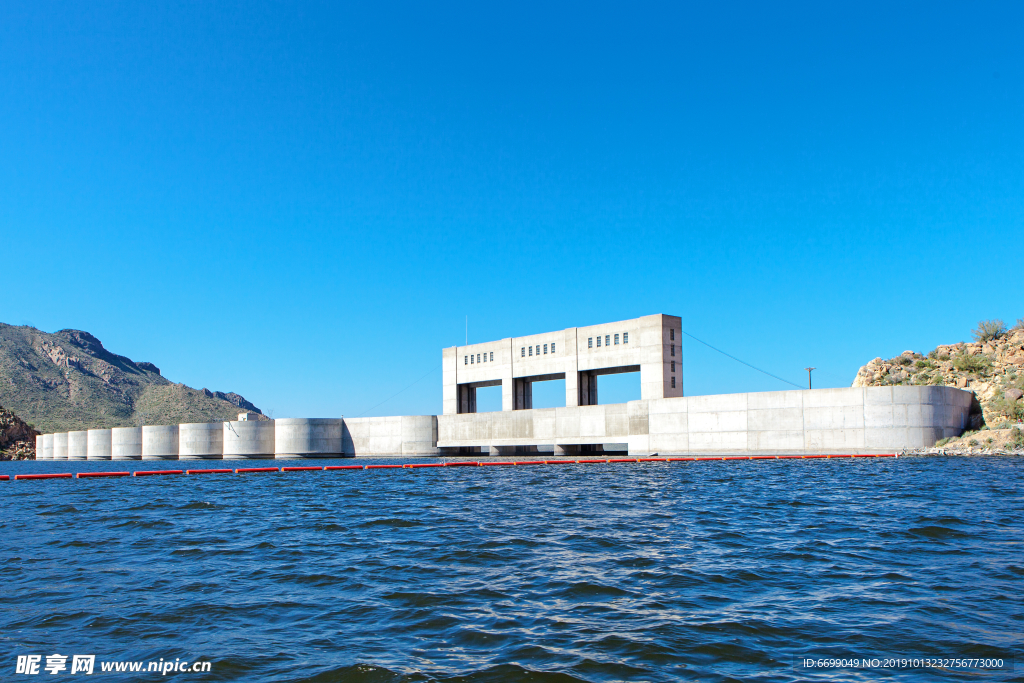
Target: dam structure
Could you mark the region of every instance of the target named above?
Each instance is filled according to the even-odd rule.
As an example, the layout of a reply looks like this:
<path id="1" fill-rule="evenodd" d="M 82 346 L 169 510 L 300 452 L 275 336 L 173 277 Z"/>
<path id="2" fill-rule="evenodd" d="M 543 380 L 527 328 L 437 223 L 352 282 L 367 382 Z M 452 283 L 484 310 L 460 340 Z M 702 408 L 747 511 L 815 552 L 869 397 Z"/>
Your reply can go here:
<path id="1" fill-rule="evenodd" d="M 442 415 L 268 419 L 252 413 L 240 413 L 238 421 L 88 430 L 38 436 L 37 459 L 71 460 L 194 460 L 322 458 L 368 456 L 463 456 L 550 452 L 558 455 L 624 451 L 631 456 L 664 455 L 749 455 L 889 453 L 932 446 L 938 439 L 960 435 L 967 426 L 974 393 L 946 386 L 859 387 L 695 396 L 683 397 L 682 332 L 680 317 L 663 314 L 442 349 Z M 598 377 L 618 373 L 639 373 L 641 399 L 617 404 L 598 403 Z M 565 380 L 565 407 L 533 409 L 533 383 L 551 380 Z M 501 386 L 501 410 L 477 412 L 477 389 Z"/>

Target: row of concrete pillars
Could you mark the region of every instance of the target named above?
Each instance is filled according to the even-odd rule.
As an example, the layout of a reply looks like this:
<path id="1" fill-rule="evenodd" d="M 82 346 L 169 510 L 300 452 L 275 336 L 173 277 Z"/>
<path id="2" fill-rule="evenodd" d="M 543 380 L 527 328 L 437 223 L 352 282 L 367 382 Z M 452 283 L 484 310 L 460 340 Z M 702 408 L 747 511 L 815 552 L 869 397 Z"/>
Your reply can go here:
<path id="1" fill-rule="evenodd" d="M 577 384 L 578 398 L 577 405 L 581 406 L 598 405 L 598 386 L 597 375 L 592 372 L 579 372 Z M 513 410 L 533 409 L 532 390 L 534 381 L 526 378 L 513 378 Z M 477 413 L 477 387 L 469 384 L 459 384 L 458 389 L 458 414 Z"/>

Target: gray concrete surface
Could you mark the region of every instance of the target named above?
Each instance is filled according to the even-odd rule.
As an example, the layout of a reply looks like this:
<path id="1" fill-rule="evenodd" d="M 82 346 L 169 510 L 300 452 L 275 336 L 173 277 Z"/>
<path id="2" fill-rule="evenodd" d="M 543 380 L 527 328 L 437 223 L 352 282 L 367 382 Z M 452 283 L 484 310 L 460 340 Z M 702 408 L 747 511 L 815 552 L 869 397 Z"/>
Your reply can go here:
<path id="1" fill-rule="evenodd" d="M 224 422 L 215 422 L 213 423 L 183 423 L 178 426 L 179 452 L 179 459 L 186 460 L 223 459 L 223 444 Z"/>
<path id="2" fill-rule="evenodd" d="M 53 458 L 56 460 L 68 460 L 68 433 L 55 433 L 53 443 Z"/>
<path id="3" fill-rule="evenodd" d="M 123 428 L 114 428 L 111 430 L 112 452 L 112 460 L 141 460 L 142 456 L 142 427 L 127 427 Z"/>
<path id="4" fill-rule="evenodd" d="M 407 416 L 352 418 L 344 418 L 342 448 L 343 454 L 349 456 L 390 455 L 438 455 L 437 442 L 437 416 L 423 415 L 421 416 Z"/>
<path id="5" fill-rule="evenodd" d="M 42 453 L 37 452 L 37 459 L 51 460 L 54 458 L 53 454 L 54 434 L 44 434 L 42 442 Z"/>
<path id="6" fill-rule="evenodd" d="M 177 460 L 179 456 L 179 425 L 158 425 L 150 426 L 142 426 L 142 460 Z"/>
<path id="7" fill-rule="evenodd" d="M 283 418 L 274 420 L 275 444 L 275 457 L 283 459 L 292 458 L 320 458 L 341 457 L 343 452 L 342 447 L 343 419 L 339 418 Z"/>
<path id="8" fill-rule="evenodd" d="M 68 440 L 68 460 L 87 460 L 87 431 L 83 430 L 69 431 L 67 436 Z"/>
<path id="9" fill-rule="evenodd" d="M 275 421 L 235 421 L 223 423 L 223 459 L 262 459 L 273 458 L 275 454 Z"/>
<path id="10" fill-rule="evenodd" d="M 112 429 L 89 429 L 87 435 L 87 460 L 112 460 Z"/>
<path id="11" fill-rule="evenodd" d="M 634 401 L 623 404 L 438 416 L 438 445 L 441 450 L 481 448 L 487 452 L 557 446 L 564 451 L 626 441 L 630 454 L 697 454 L 890 452 L 906 448 L 930 447 L 939 438 L 958 435 L 966 427 L 972 394 L 949 387 L 870 387 L 719 395 Z"/>

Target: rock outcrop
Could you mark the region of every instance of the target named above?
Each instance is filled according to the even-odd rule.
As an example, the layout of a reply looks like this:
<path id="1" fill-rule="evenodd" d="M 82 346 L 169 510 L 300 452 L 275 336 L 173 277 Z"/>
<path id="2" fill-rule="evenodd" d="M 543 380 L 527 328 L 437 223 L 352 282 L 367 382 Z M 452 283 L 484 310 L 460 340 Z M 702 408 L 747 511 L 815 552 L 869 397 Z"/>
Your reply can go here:
<path id="1" fill-rule="evenodd" d="M 35 437 L 40 433 L 12 412 L 0 406 L 0 460 L 12 460 L 35 459 Z"/>
<path id="2" fill-rule="evenodd" d="M 929 385 L 944 385 L 973 391 L 978 401 L 970 428 L 975 430 L 987 425 L 991 427 L 1004 426 L 1024 420 L 1024 326 L 1019 324 L 1014 328 L 981 341 L 941 345 L 926 354 L 908 351 L 890 359 L 876 358 L 860 368 L 852 386 Z"/>

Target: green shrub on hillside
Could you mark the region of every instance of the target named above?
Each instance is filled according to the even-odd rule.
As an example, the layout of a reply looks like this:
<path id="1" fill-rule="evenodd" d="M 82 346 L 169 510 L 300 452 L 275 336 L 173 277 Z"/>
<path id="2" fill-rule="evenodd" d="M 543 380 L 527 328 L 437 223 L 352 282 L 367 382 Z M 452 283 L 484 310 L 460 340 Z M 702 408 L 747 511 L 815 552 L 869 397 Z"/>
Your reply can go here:
<path id="1" fill-rule="evenodd" d="M 1001 320 L 996 319 L 992 320 L 980 321 L 977 328 L 971 334 L 977 342 L 984 342 L 996 339 L 1004 334 L 1007 330 L 1005 323 Z"/>
<path id="2" fill-rule="evenodd" d="M 971 356 L 964 354 L 960 354 L 953 359 L 953 367 L 958 371 L 977 374 L 984 374 L 991 366 L 991 360 L 983 355 Z"/>
<path id="3" fill-rule="evenodd" d="M 1024 402 L 1012 400 L 1005 397 L 992 402 L 992 407 L 1001 414 L 1006 416 L 1010 421 L 1015 422 L 1024 421 Z"/>

